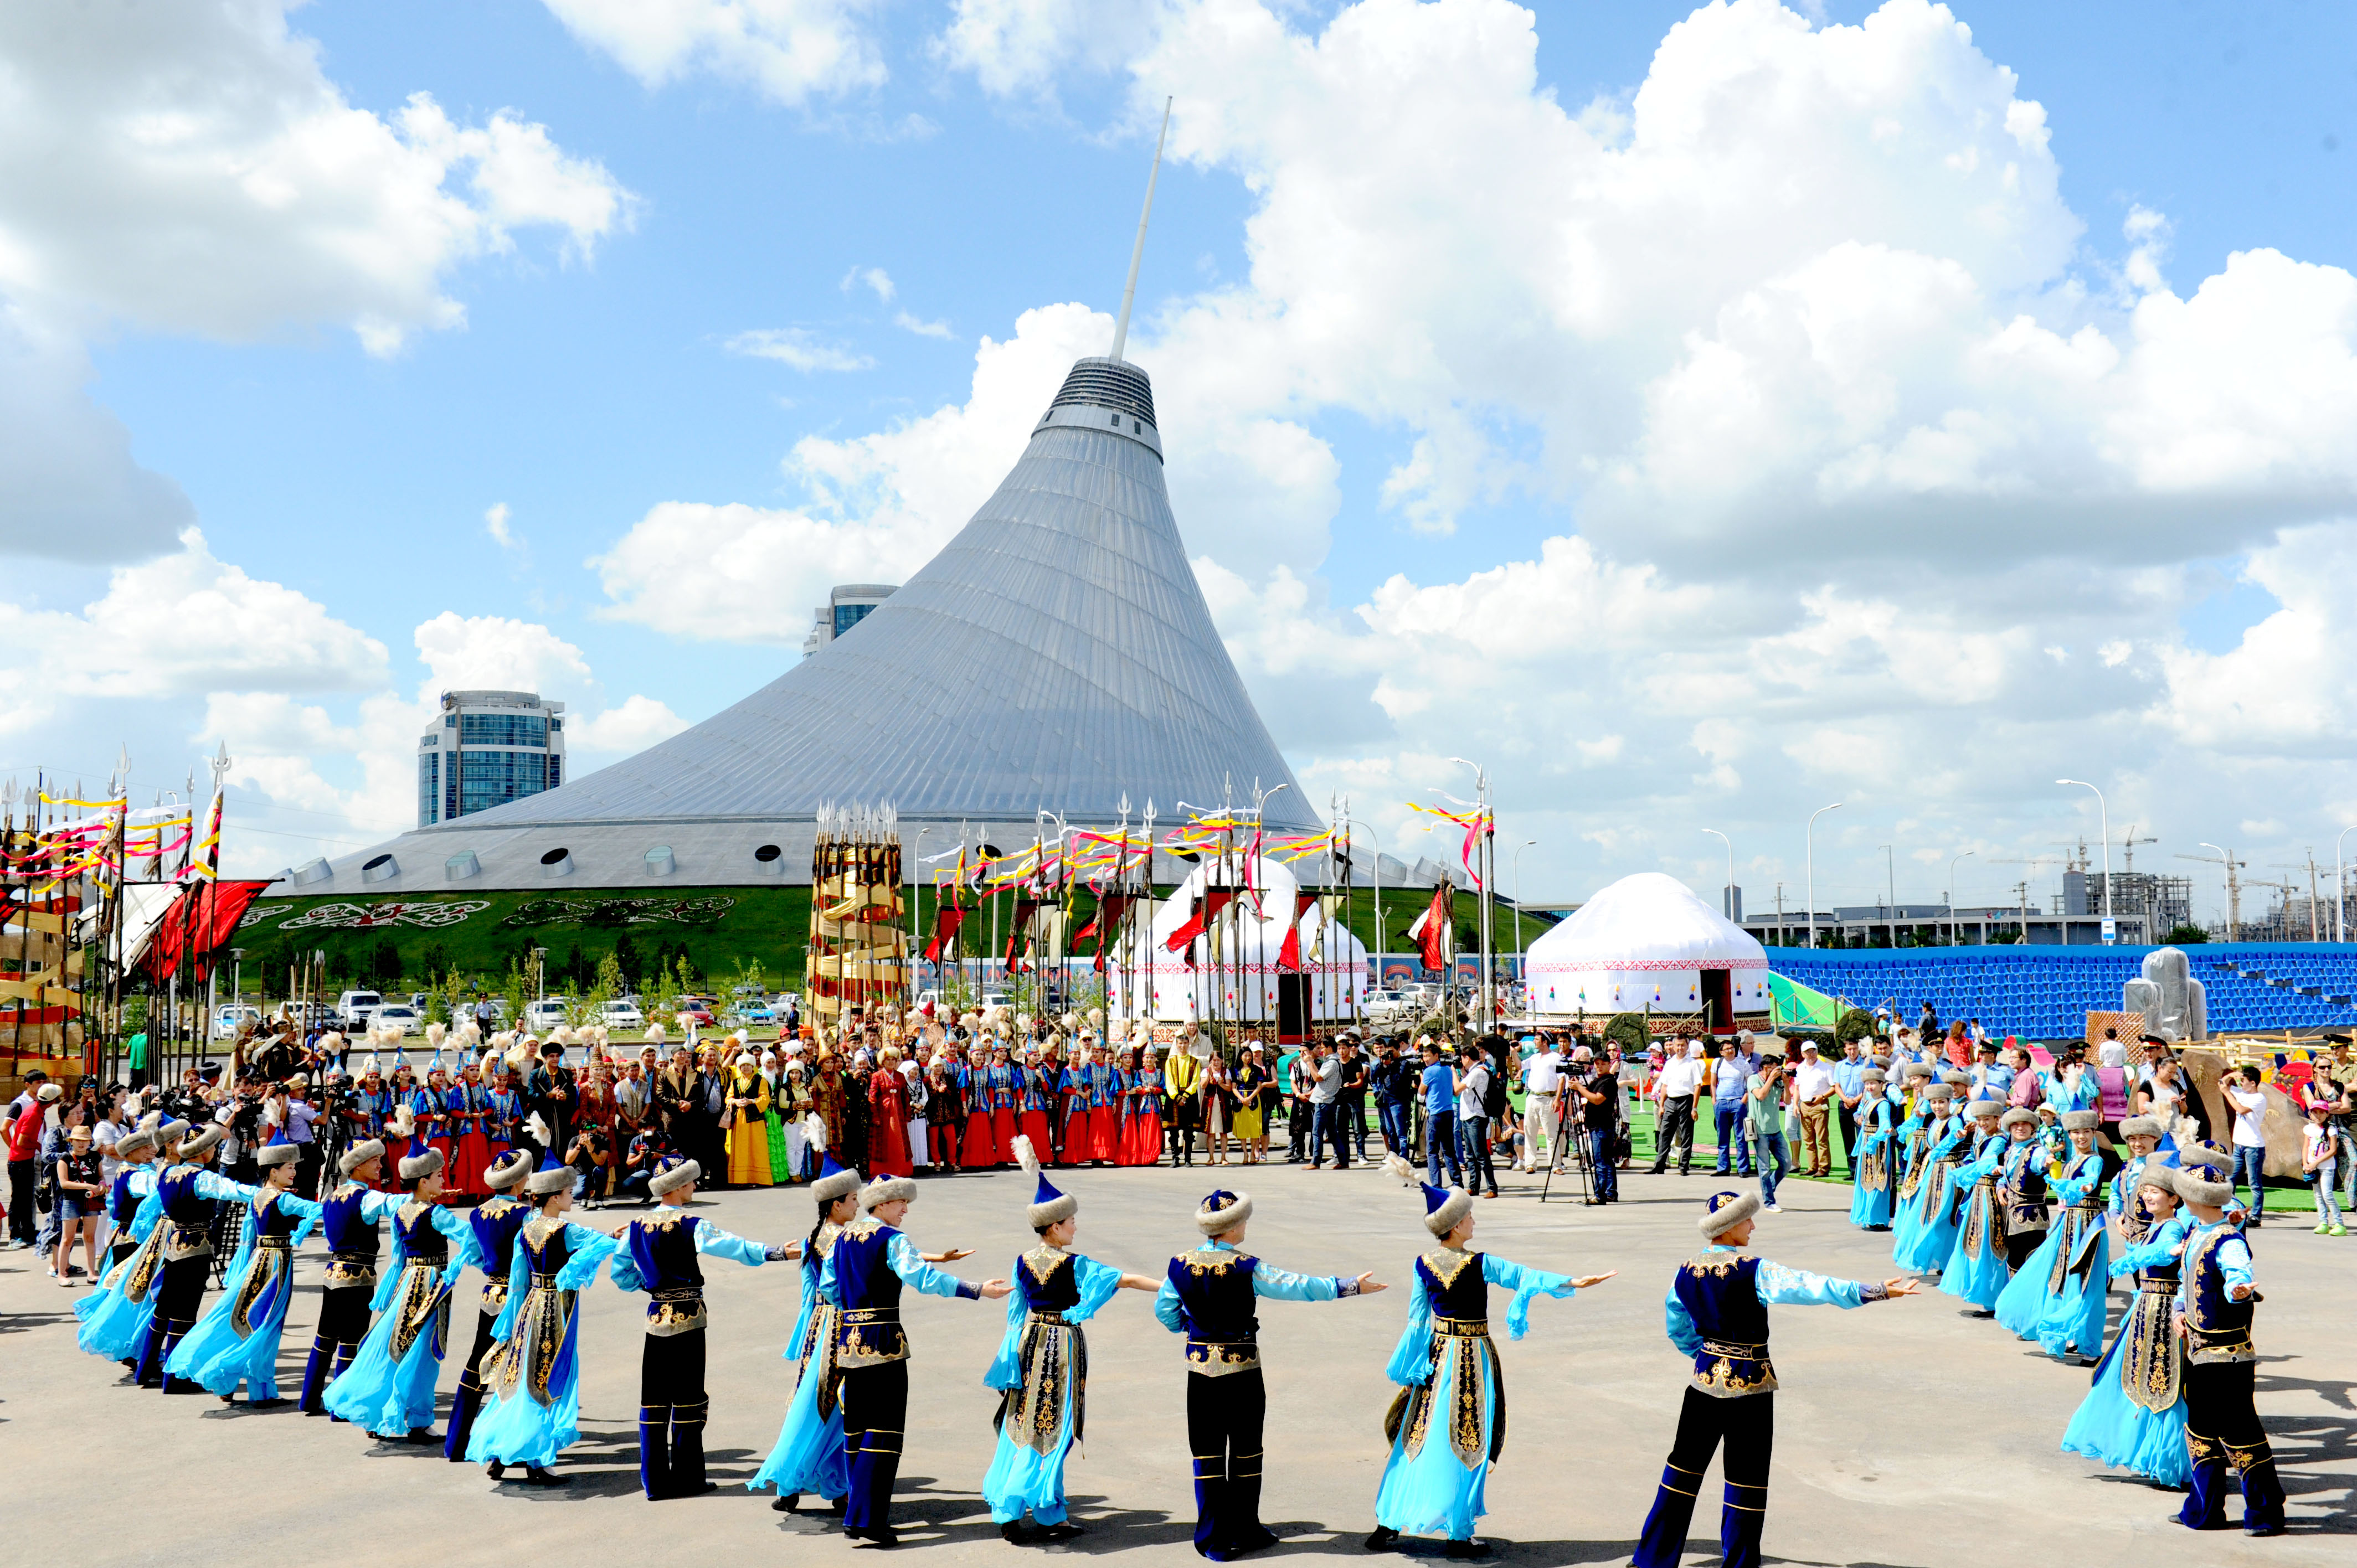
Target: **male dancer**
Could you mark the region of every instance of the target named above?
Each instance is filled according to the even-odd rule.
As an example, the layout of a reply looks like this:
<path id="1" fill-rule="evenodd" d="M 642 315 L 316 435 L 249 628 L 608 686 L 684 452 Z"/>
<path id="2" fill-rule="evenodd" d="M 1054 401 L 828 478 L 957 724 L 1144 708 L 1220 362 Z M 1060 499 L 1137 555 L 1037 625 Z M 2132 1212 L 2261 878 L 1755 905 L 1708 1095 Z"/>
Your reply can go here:
<path id="1" fill-rule="evenodd" d="M 2187 1500 L 2175 1518 L 2193 1530 L 2223 1529 L 2228 1461 L 2238 1474 L 2244 1500 L 2243 1528 L 2249 1536 L 2273 1536 L 2285 1530 L 2285 1498 L 2267 1438 L 2254 1408 L 2255 1354 L 2251 1330 L 2259 1294 L 2255 1286 L 2251 1248 L 2240 1230 L 2228 1221 L 2223 1207 L 2234 1197 L 2233 1183 L 2209 1179 L 2207 1170 L 2179 1169 L 2175 1183 L 2195 1224 L 2180 1248 L 2180 1278 L 2175 1306 L 2184 1324 L 2186 1438 L 2193 1473 Z"/>
<path id="2" fill-rule="evenodd" d="M 326 1415 L 323 1401 L 328 1382 L 350 1367 L 371 1326 L 371 1304 L 376 1286 L 380 1242 L 379 1225 L 400 1208 L 404 1195 L 381 1190 L 386 1144 L 371 1137 L 348 1148 L 338 1162 L 342 1181 L 322 1204 L 322 1230 L 330 1255 L 324 1275 L 320 1310 L 302 1389 L 300 1408 L 306 1416 Z"/>
<path id="3" fill-rule="evenodd" d="M 904 1283 L 926 1294 L 966 1299 L 1004 1299 L 1011 1291 L 1010 1282 L 996 1278 L 978 1284 L 939 1273 L 922 1261 L 909 1239 L 898 1229 L 918 1190 L 911 1177 L 888 1177 L 870 1182 L 858 1195 L 862 1217 L 843 1230 L 821 1271 L 820 1294 L 841 1313 L 836 1351 L 851 1489 L 843 1516 L 845 1537 L 867 1540 L 883 1548 L 899 1544 L 888 1513 L 902 1446 L 908 1396 L 908 1341 L 899 1319 L 899 1304 Z"/>
<path id="4" fill-rule="evenodd" d="M 1768 1354 L 1770 1305 L 1833 1305 L 1846 1308 L 1919 1292 L 1921 1285 L 1908 1275 L 1878 1283 L 1830 1279 L 1744 1255 L 1760 1203 L 1756 1193 L 1712 1194 L 1697 1224 L 1710 1245 L 1679 1269 L 1665 1302 L 1669 1337 L 1693 1364 L 1676 1436 L 1632 1561 L 1633 1568 L 1677 1568 L 1704 1472 L 1723 1438 L 1726 1444 L 1721 1541 L 1726 1568 L 1759 1568 L 1772 1447 L 1774 1371 Z"/>
<path id="5" fill-rule="evenodd" d="M 479 1322 L 473 1345 L 456 1391 L 446 1435 L 446 1458 L 452 1463 L 464 1462 L 472 1427 L 484 1398 L 480 1364 L 494 1344 L 491 1330 L 506 1303 L 517 1235 L 534 1211 L 513 1195 L 533 1171 L 529 1151 L 511 1151 L 486 1165 L 481 1180 L 494 1194 L 468 1215 L 485 1278 L 479 1303 Z"/>
<path id="6" fill-rule="evenodd" d="M 695 1161 L 673 1155 L 663 1158 L 648 1186 L 661 1207 L 619 1228 L 609 1277 L 621 1291 L 645 1291 L 650 1297 L 641 1364 L 640 1470 L 642 1489 L 649 1501 L 700 1494 L 717 1489 L 705 1477 L 703 1430 L 707 1413 L 705 1313 L 699 1256 L 711 1253 L 753 1266 L 799 1256 L 799 1241 L 768 1246 L 737 1237 L 686 1211 L 702 1170 Z"/>
<path id="7" fill-rule="evenodd" d="M 1259 1521 L 1265 1391 L 1257 1352 L 1256 1298 L 1320 1303 L 1387 1289 L 1369 1273 L 1353 1279 L 1295 1274 L 1269 1267 L 1240 1250 L 1253 1209 L 1250 1196 L 1216 1189 L 1199 1206 L 1194 1221 L 1206 1239 L 1202 1246 L 1171 1259 L 1154 1309 L 1164 1327 L 1186 1337 L 1188 1426 L 1199 1517 L 1193 1539 L 1199 1554 L 1220 1563 L 1273 1544 L 1278 1539 Z"/>

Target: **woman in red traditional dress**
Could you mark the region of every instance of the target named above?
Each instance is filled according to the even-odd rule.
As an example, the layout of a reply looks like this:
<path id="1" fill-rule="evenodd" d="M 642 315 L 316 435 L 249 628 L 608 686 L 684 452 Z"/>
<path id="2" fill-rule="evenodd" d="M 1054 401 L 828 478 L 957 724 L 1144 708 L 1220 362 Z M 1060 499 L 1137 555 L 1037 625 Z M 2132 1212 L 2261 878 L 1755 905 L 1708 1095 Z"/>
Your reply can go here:
<path id="1" fill-rule="evenodd" d="M 580 1089 L 571 1132 L 576 1134 L 590 1127 L 597 1128 L 603 1140 L 599 1168 L 592 1174 L 582 1197 L 602 1200 L 611 1194 L 614 1169 L 621 1148 L 617 1140 L 618 1106 L 612 1078 L 612 1068 L 600 1045 L 591 1045 L 585 1076 L 587 1080 Z"/>
<path id="2" fill-rule="evenodd" d="M 447 1096 L 453 1132 L 452 1179 L 446 1185 L 446 1194 L 472 1198 L 487 1198 L 490 1190 L 483 1176 L 491 1158 L 490 1144 L 484 1126 L 490 1108 L 490 1090 L 483 1082 L 478 1062 L 470 1058 L 462 1063 L 458 1080 Z"/>
<path id="3" fill-rule="evenodd" d="M 868 1170 L 873 1180 L 889 1176 L 910 1176 L 914 1174 L 908 1137 L 909 1101 L 906 1083 L 898 1069 L 901 1053 L 895 1047 L 885 1047 L 868 1080 Z"/>
<path id="4" fill-rule="evenodd" d="M 1162 1123 L 1159 1109 L 1161 1086 L 1158 1069 L 1134 1047 L 1124 1051 L 1124 1074 L 1126 1081 L 1125 1108 L 1117 1158 L 1120 1165 L 1151 1165 L 1158 1162 L 1162 1139 Z"/>

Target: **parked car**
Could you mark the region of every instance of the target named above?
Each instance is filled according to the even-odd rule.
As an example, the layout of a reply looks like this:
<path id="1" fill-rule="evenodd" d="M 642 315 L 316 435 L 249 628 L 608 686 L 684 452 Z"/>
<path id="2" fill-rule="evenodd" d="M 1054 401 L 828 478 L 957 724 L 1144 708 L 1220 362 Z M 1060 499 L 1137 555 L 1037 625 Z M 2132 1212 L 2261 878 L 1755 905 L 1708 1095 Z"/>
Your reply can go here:
<path id="1" fill-rule="evenodd" d="M 550 1031 L 565 1023 L 576 1004 L 574 999 L 563 996 L 551 996 L 543 998 L 529 1004 L 525 1011 L 523 1027 L 536 1036 L 544 1037 Z"/>
<path id="2" fill-rule="evenodd" d="M 341 993 L 336 1004 L 335 1015 L 338 1027 L 348 1033 L 364 1028 L 376 1009 L 383 1005 L 383 998 L 378 992 L 352 990 Z"/>
<path id="3" fill-rule="evenodd" d="M 370 1022 L 376 1027 L 390 1028 L 398 1026 L 404 1036 L 421 1033 L 425 1021 L 417 1009 L 404 1003 L 392 1003 L 380 1005 L 373 1010 Z"/>
<path id="4" fill-rule="evenodd" d="M 741 1026 L 770 1026 L 775 1023 L 777 1015 L 767 1000 L 749 1000 L 739 1003 L 731 1012 L 729 1019 L 732 1025 Z"/>
<path id="5" fill-rule="evenodd" d="M 221 1004 L 216 1008 L 211 1027 L 211 1037 L 218 1040 L 233 1039 L 246 1024 L 259 1020 L 262 1015 L 260 1009 L 251 1004 L 232 1003 Z"/>
<path id="6" fill-rule="evenodd" d="M 716 1026 L 716 1018 L 712 999 L 694 996 L 683 996 L 675 1003 L 674 1020 L 681 1028 L 692 1024 L 701 1028 L 711 1028 Z"/>
<path id="7" fill-rule="evenodd" d="M 645 1026 L 645 1019 L 636 998 L 610 999 L 604 1004 L 600 1023 L 610 1031 L 642 1031 Z"/>

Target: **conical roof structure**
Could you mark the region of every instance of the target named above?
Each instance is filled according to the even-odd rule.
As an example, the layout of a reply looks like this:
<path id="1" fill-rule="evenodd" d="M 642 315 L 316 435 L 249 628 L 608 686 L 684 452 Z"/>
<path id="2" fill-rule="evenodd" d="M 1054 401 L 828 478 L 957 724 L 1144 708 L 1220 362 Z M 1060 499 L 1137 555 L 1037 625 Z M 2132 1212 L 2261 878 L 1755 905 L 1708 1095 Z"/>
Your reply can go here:
<path id="1" fill-rule="evenodd" d="M 856 627 L 731 708 L 627 760 L 524 800 L 411 833 L 357 855 L 306 868 L 293 892 L 362 891 L 414 890 L 462 880 L 483 887 L 529 885 L 552 875 L 541 859 L 561 848 L 570 874 L 594 885 L 730 882 L 806 875 L 811 822 L 828 802 L 893 806 L 911 841 L 922 823 L 1030 825 L 1040 809 L 1077 822 L 1112 823 L 1126 794 L 1135 813 L 1150 796 L 1171 821 L 1181 800 L 1202 807 L 1294 781 L 1215 629 L 1169 506 L 1149 378 L 1125 360 L 1090 358 L 1075 364 L 1006 479 L 942 552 Z M 1318 820 L 1296 787 L 1268 801 L 1268 825 L 1315 831 Z"/>

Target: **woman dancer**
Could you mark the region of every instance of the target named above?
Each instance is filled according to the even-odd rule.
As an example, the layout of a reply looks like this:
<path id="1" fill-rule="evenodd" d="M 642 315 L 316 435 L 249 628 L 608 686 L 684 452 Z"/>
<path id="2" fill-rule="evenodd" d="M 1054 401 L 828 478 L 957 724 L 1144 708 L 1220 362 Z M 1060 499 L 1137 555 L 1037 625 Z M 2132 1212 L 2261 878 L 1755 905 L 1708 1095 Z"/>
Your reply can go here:
<path id="1" fill-rule="evenodd" d="M 782 1356 L 795 1364 L 795 1380 L 777 1441 L 748 1488 L 776 1490 L 773 1509 L 794 1512 L 803 1494 L 812 1493 L 826 1500 L 828 1512 L 839 1512 L 850 1487 L 834 1364 L 838 1310 L 820 1295 L 818 1283 L 823 1267 L 843 1229 L 857 1217 L 856 1195 L 860 1184 L 858 1172 L 844 1168 L 826 1153 L 822 1127 L 809 1134 L 823 1165 L 811 1185 L 818 1217 L 801 1256 L 801 1306 Z"/>
<path id="2" fill-rule="evenodd" d="M 1004 1538 L 1012 1544 L 1027 1540 L 1023 1523 L 1027 1511 L 1045 1542 L 1062 1541 L 1082 1532 L 1068 1521 L 1063 1475 L 1068 1450 L 1082 1435 L 1087 1355 L 1082 1326 L 1122 1289 L 1158 1292 L 1160 1281 L 1119 1271 L 1070 1251 L 1076 1230 L 1077 1198 L 1060 1191 L 1043 1176 L 1030 1140 L 1017 1136 L 1017 1162 L 1038 1183 L 1027 1217 L 1041 1244 L 1019 1256 L 1012 1272 L 1006 1330 L 984 1382 L 1002 1394 L 995 1456 L 981 1489 Z"/>
<path id="3" fill-rule="evenodd" d="M 450 1291 L 464 1266 L 481 1266 L 470 1229 L 460 1216 L 439 1204 L 445 1159 L 440 1151 L 429 1147 L 400 1162 L 400 1176 L 410 1196 L 393 1215 L 393 1252 L 370 1305 L 379 1315 L 349 1369 L 329 1385 L 323 1402 L 328 1412 L 390 1443 L 439 1443 L 431 1430 L 436 1414 L 435 1390 L 447 1337 Z"/>
<path id="4" fill-rule="evenodd" d="M 1957 1169 L 1953 1182 L 1965 1192 L 1956 1242 L 1941 1277 L 1940 1291 L 1973 1304 L 1975 1316 L 1994 1316 L 1996 1301 L 2011 1278 L 2007 1263 L 2007 1211 L 2002 1190 L 2009 1152 L 2018 1145 L 2027 1148 L 2035 1130 L 2036 1117 L 2026 1112 L 2007 1112 L 1998 1101 L 1981 1101 L 1967 1108 L 1981 1141 L 1970 1163 Z M 2001 1121 L 2019 1117 L 2009 1135 L 1999 1136 Z"/>
<path id="5" fill-rule="evenodd" d="M 131 1299 L 124 1287 L 136 1272 L 151 1278 L 160 1265 L 159 1206 L 145 1202 L 156 1189 L 157 1128 L 144 1122 L 120 1138 L 115 1148 L 124 1164 L 113 1179 L 109 1197 L 109 1212 L 114 1225 L 107 1270 L 95 1292 L 76 1304 L 78 1347 L 86 1352 L 119 1362 L 134 1371 L 145 1348 L 152 1310 L 145 1297 Z"/>
<path id="6" fill-rule="evenodd" d="M 2106 1319 L 2109 1243 L 2102 1190 L 2103 1164 L 2096 1142 L 2100 1113 L 2092 1109 L 2065 1112 L 2061 1119 L 2072 1151 L 2052 1191 L 2062 1207 L 2043 1244 L 2026 1261 L 2020 1273 L 2021 1294 L 2002 1307 L 2005 1324 L 2023 1338 L 2035 1337 L 2048 1356 L 2082 1365 L 2092 1364 L 2100 1353 Z M 2033 1302 L 2037 1312 L 2033 1322 L 2027 1314 Z"/>
<path id="7" fill-rule="evenodd" d="M 1392 1445 L 1376 1499 L 1377 1527 L 1364 1543 L 1371 1550 L 1387 1550 L 1406 1535 L 1445 1535 L 1450 1556 L 1479 1555 L 1472 1529 L 1485 1511 L 1486 1473 L 1502 1451 L 1507 1414 L 1501 1368 L 1489 1331 L 1489 1289 L 1493 1284 L 1513 1292 L 1507 1314 L 1508 1334 L 1516 1340 L 1526 1335 L 1531 1301 L 1541 1294 L 1563 1299 L 1611 1277 L 1613 1272 L 1576 1278 L 1533 1270 L 1467 1247 L 1475 1228 L 1470 1194 L 1422 1183 L 1402 1156 L 1387 1156 L 1384 1168 L 1423 1194 L 1425 1225 L 1439 1245 L 1418 1259 L 1406 1326 L 1385 1371 L 1403 1390 L 1385 1422 Z"/>
<path id="8" fill-rule="evenodd" d="M 294 1290 L 293 1252 L 321 1218 L 321 1205 L 293 1195 L 300 1145 L 285 1141 L 263 1147 L 256 1155 L 262 1176 L 261 1188 L 250 1201 L 242 1244 L 230 1264 L 221 1298 L 175 1350 L 166 1365 L 168 1375 L 199 1383 L 227 1404 L 233 1404 L 239 1383 L 245 1383 L 248 1406 L 261 1408 L 285 1402 L 278 1391 L 275 1370 L 284 1326 Z"/>
<path id="9" fill-rule="evenodd" d="M 1941 1273 L 1953 1248 L 1956 1208 L 1953 1183 L 1973 1128 L 1962 1116 L 1950 1114 L 1953 1087 L 1942 1083 L 1929 1090 L 1933 1121 L 1927 1126 L 1925 1147 L 1908 1225 L 1893 1250 L 1896 1264 L 1916 1275 Z"/>
<path id="10" fill-rule="evenodd" d="M 1895 1133 L 1897 1122 L 1893 1104 L 1884 1094 L 1888 1073 L 1877 1067 L 1865 1069 L 1860 1101 L 1855 1115 L 1859 1143 L 1851 1163 L 1855 1190 L 1850 1213 L 1851 1223 L 1869 1231 L 1885 1231 L 1890 1229 L 1896 1187 Z"/>
<path id="11" fill-rule="evenodd" d="M 2093 1373 L 2093 1385 L 2067 1426 L 2060 1447 L 2146 1477 L 2164 1487 L 2182 1488 L 2193 1475 L 2186 1440 L 2181 1364 L 2171 1304 L 2179 1287 L 2180 1250 L 2192 1227 L 2180 1209 L 2174 1168 L 2153 1164 L 2141 1172 L 2130 1205 L 2139 1217 L 2143 1239 L 2128 1247 L 2108 1273 L 2133 1275 L 2136 1293 L 2110 1347 Z"/>
<path id="12" fill-rule="evenodd" d="M 484 1465 L 493 1480 L 503 1479 L 510 1466 L 525 1466 L 524 1482 L 545 1486 L 564 1484 L 548 1467 L 578 1435 L 578 1329 L 576 1298 L 618 1246 L 617 1240 L 562 1218 L 572 1206 L 573 1172 L 561 1166 L 537 1172 L 526 1179 L 526 1193 L 537 1210 L 520 1233 L 510 1273 L 507 1303 L 492 1332 L 499 1344 L 484 1361 L 483 1380 L 489 1402 L 477 1418 L 466 1457 Z"/>
<path id="13" fill-rule="evenodd" d="M 1147 1167 L 1159 1164 L 1165 1139 L 1165 1084 L 1159 1060 L 1150 1046 L 1135 1051 L 1134 1113 L 1126 1133 L 1130 1142 L 1125 1148 L 1122 1164 Z"/>

